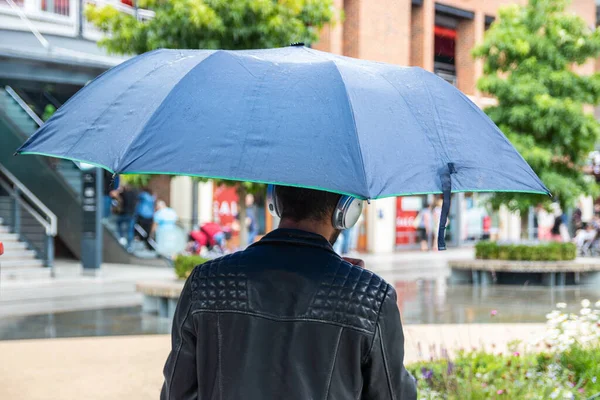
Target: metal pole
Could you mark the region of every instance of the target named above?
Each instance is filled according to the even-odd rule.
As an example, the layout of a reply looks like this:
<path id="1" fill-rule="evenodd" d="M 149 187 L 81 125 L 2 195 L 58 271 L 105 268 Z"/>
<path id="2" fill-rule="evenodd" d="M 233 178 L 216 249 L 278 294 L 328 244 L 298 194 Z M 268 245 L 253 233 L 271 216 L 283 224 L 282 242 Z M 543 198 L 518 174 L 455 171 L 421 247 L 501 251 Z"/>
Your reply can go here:
<path id="1" fill-rule="evenodd" d="M 20 195 L 20 191 L 16 186 L 14 189 L 13 216 L 13 221 L 14 229 L 13 233 L 15 233 L 20 239 L 21 235 L 21 216 L 20 201 L 19 197 Z"/>
<path id="2" fill-rule="evenodd" d="M 83 37 L 84 14 L 84 5 L 83 0 L 78 0 L 78 37 L 81 38 Z"/>
<path id="3" fill-rule="evenodd" d="M 103 182 L 104 174 L 102 168 L 97 167 L 95 171 L 96 175 L 96 213 L 95 217 L 96 241 L 96 259 L 98 263 L 98 266 L 101 266 L 103 261 L 103 225 L 102 221 L 103 215 L 103 207 L 101 206 L 103 203 L 103 192 L 104 186 Z"/>
<path id="4" fill-rule="evenodd" d="M 192 230 L 197 226 L 198 222 L 198 207 L 199 191 L 198 182 L 197 182 L 192 179 L 192 199 L 191 222 L 191 228 Z"/>
<path id="5" fill-rule="evenodd" d="M 456 218 L 457 224 L 456 228 L 457 236 L 457 245 L 460 246 L 464 244 L 463 235 L 463 224 L 465 216 L 463 213 L 463 208 L 465 201 L 464 193 L 457 193 L 457 208 L 456 213 L 457 217 Z"/>
<path id="6" fill-rule="evenodd" d="M 46 267 L 50 268 L 51 273 L 51 277 L 53 278 L 55 277 L 54 254 L 54 238 L 52 235 L 46 234 Z"/>
<path id="7" fill-rule="evenodd" d="M 534 208 L 530 205 L 528 212 L 528 240 L 534 240 L 534 213 Z"/>

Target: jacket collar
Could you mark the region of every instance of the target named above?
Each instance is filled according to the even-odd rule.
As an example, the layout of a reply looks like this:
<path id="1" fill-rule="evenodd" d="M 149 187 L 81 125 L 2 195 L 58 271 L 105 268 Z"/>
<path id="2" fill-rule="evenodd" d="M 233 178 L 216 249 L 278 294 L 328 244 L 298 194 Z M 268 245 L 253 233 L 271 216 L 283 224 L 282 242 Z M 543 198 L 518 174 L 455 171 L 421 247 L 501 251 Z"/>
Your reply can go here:
<path id="1" fill-rule="evenodd" d="M 298 245 L 322 248 L 336 254 L 328 240 L 321 235 L 306 231 L 294 229 L 287 229 L 279 228 L 264 236 L 261 240 L 253 244 L 252 246 L 267 244 L 279 244 Z"/>

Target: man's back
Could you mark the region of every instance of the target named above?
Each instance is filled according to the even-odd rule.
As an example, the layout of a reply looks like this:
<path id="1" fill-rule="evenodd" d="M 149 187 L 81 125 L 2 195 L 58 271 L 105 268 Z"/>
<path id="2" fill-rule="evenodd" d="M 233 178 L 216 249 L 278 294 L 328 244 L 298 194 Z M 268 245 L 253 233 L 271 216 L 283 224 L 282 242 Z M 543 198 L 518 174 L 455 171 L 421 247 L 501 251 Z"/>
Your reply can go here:
<path id="1" fill-rule="evenodd" d="M 174 320 L 173 349 L 165 367 L 165 383 L 162 399 L 399 399 L 416 399 L 414 381 L 402 367 L 403 351 L 403 337 L 393 289 L 377 275 L 341 260 L 322 236 L 301 231 L 280 229 L 271 233 L 247 250 L 209 262 L 195 269 L 186 284 Z"/>

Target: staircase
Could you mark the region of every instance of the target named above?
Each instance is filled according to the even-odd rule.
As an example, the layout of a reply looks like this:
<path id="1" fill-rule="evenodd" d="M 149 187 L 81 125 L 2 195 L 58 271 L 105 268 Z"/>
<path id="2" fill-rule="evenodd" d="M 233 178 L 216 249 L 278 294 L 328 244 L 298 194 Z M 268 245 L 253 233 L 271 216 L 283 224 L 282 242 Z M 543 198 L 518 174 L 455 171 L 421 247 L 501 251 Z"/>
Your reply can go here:
<path id="1" fill-rule="evenodd" d="M 37 258 L 35 251 L 28 248 L 26 243 L 19 240 L 18 235 L 10 233 L 10 229 L 6 226 L 0 224 L 0 240 L 4 245 L 4 255 L 0 256 L 0 280 L 21 278 L 25 277 L 29 278 L 34 277 L 38 278 L 46 277 L 50 277 L 50 268 L 44 268 L 43 261 Z"/>
<path id="2" fill-rule="evenodd" d="M 82 228 L 81 197 L 81 171 L 78 165 L 71 161 L 30 155 L 14 157 L 13 153 L 28 137 L 32 135 L 43 122 L 19 96 L 11 87 L 0 88 L 0 138 L 3 142 L 0 146 L 0 165 L 3 165 L 36 196 L 41 199 L 58 218 L 58 232 L 63 244 L 78 258 L 81 254 L 81 234 Z M 104 221 L 104 232 L 103 257 L 104 262 L 124 264 L 164 265 L 164 261 L 157 259 L 155 252 L 146 250 L 141 246 L 134 246 L 131 253 L 119 243 L 117 233 L 112 223 Z M 0 218 L 4 217 L 6 224 L 9 217 L 0 213 Z M 25 238 L 30 245 L 29 238 Z"/>

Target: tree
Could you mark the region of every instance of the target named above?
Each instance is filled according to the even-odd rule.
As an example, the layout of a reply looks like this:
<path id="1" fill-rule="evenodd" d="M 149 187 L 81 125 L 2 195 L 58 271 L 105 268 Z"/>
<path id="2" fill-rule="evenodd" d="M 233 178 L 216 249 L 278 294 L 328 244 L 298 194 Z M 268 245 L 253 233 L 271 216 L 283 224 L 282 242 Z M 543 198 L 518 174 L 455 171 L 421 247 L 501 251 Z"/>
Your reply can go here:
<path id="1" fill-rule="evenodd" d="M 325 24 L 334 23 L 335 11 L 332 0 L 138 0 L 137 6 L 152 10 L 155 14 L 153 18 L 142 20 L 132 15 L 120 12 L 110 5 L 102 7 L 88 5 L 86 9 L 86 17 L 107 35 L 99 43 L 110 52 L 124 54 L 138 54 L 159 48 L 182 48 L 227 49 L 231 50 L 264 48 L 284 46 L 294 42 L 302 42 L 309 45 L 317 40 L 319 31 Z M 213 180 L 216 185 L 225 184 L 236 186 L 239 199 L 240 243 L 244 245 L 247 241 L 245 197 L 247 193 L 256 193 L 265 190 L 264 185 L 245 182 L 241 183 L 223 180 Z"/>
<path id="2" fill-rule="evenodd" d="M 477 82 L 479 90 L 497 98 L 497 105 L 487 108 L 484 112 L 495 122 L 547 186 L 564 209 L 572 206 L 581 194 L 598 195 L 598 187 L 592 178 L 584 173 L 585 164 L 599 137 L 600 125 L 586 107 L 600 103 L 600 75 L 595 73 L 585 76 L 577 72 L 578 67 L 600 55 L 600 31 L 588 27 L 583 19 L 566 11 L 568 2 L 564 0 L 529 0 L 526 6 L 511 5 L 500 10 L 498 19 L 485 34 L 483 43 L 473 50 L 474 57 L 484 59 L 483 77 Z M 493 205 L 506 204 L 513 210 L 520 210 L 523 216 L 530 206 L 551 200 L 534 195 L 498 194 L 493 197 Z"/>
<path id="3" fill-rule="evenodd" d="M 99 42 L 111 52 L 125 54 L 138 54 L 159 48 L 248 49 L 264 48 L 285 46 L 295 42 L 303 42 L 309 44 L 317 40 L 319 31 L 325 24 L 333 22 L 335 12 L 332 0 L 138 0 L 137 6 L 156 12 L 154 18 L 147 20 L 136 19 L 134 15 L 120 12 L 111 6 L 97 7 L 89 4 L 86 10 L 87 18 L 108 35 Z"/>

